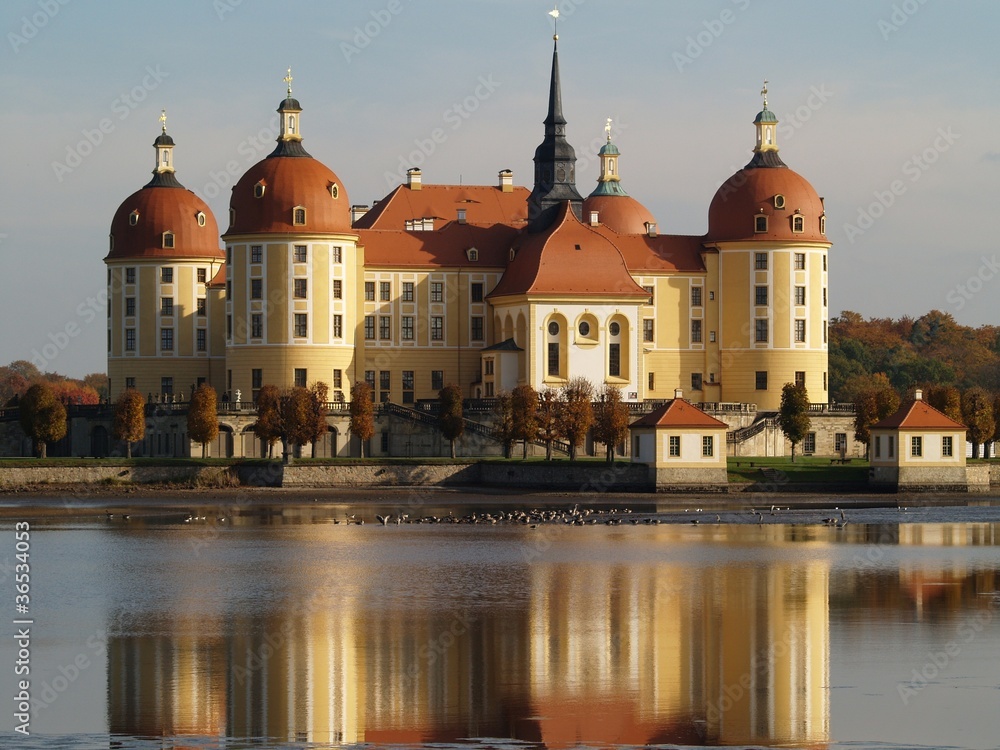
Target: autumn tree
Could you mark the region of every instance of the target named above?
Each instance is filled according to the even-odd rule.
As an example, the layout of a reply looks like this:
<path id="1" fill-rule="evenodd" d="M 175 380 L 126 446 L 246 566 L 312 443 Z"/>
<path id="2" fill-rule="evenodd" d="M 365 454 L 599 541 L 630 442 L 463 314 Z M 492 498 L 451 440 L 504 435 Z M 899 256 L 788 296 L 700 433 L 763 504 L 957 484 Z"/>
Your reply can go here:
<path id="1" fill-rule="evenodd" d="M 811 422 L 809 414 L 809 408 L 810 404 L 806 388 L 803 384 L 786 383 L 782 389 L 778 420 L 778 424 L 785 436 L 791 442 L 791 460 L 794 464 L 796 446 L 804 439 L 809 430 Z"/>
<path id="2" fill-rule="evenodd" d="M 512 447 L 515 440 L 515 426 L 513 414 L 512 397 L 509 392 L 502 391 L 496 396 L 493 412 L 494 421 L 493 428 L 495 438 L 502 444 L 504 458 L 508 459 L 511 457 Z"/>
<path id="3" fill-rule="evenodd" d="M 317 443 L 322 440 L 329 430 L 327 419 L 326 405 L 330 388 L 323 381 L 317 381 L 310 389 L 312 424 L 312 432 L 310 439 L 312 446 L 312 457 L 315 458 Z"/>
<path id="4" fill-rule="evenodd" d="M 900 400 L 899 395 L 889 382 L 888 378 L 882 373 L 878 373 L 871 378 L 869 386 L 860 390 L 854 400 L 855 410 L 854 430 L 856 441 L 865 444 L 867 453 L 870 437 L 870 427 L 880 420 L 892 414 L 899 408 Z"/>
<path id="5" fill-rule="evenodd" d="M 315 421 L 312 396 L 306 388 L 297 386 L 283 394 L 281 398 L 281 413 L 283 429 L 282 436 L 287 446 L 300 447 L 309 442 L 314 434 L 315 426 Z"/>
<path id="6" fill-rule="evenodd" d="M 374 436 L 374 407 L 371 388 L 367 382 L 359 381 L 351 387 L 350 420 L 349 429 L 351 433 L 359 438 L 361 449 L 361 458 L 365 458 L 365 444 Z"/>
<path id="7" fill-rule="evenodd" d="M 203 383 L 193 392 L 187 413 L 187 429 L 189 437 L 202 445 L 202 458 L 207 457 L 207 446 L 219 435 L 219 427 L 217 405 L 217 395 L 215 389 L 207 383 Z"/>
<path id="8" fill-rule="evenodd" d="M 527 384 L 522 384 L 515 387 L 511 394 L 511 405 L 514 439 L 522 442 L 523 449 L 522 458 L 527 460 L 528 443 L 536 439 L 538 432 L 538 415 L 539 401 L 538 394 L 533 387 Z"/>
<path id="9" fill-rule="evenodd" d="M 966 390 L 962 395 L 962 411 L 963 421 L 968 430 L 968 438 L 972 445 L 972 458 L 979 458 L 979 446 L 992 439 L 996 428 L 995 417 L 993 410 L 993 400 L 983 388 L 975 387 Z"/>
<path id="10" fill-rule="evenodd" d="M 991 441 L 994 447 L 993 452 L 994 456 L 996 456 L 996 446 L 999 441 L 1000 443 L 1000 394 L 997 394 L 994 398 L 993 404 L 994 420 L 994 432 Z"/>
<path id="11" fill-rule="evenodd" d="M 931 385 L 927 387 L 925 396 L 927 403 L 950 418 L 962 424 L 963 420 L 961 393 L 956 387 L 948 385 Z"/>
<path id="12" fill-rule="evenodd" d="M 554 441 L 560 437 L 560 416 L 562 408 L 559 392 L 551 388 L 546 388 L 537 394 L 538 402 L 538 409 L 536 413 L 537 433 L 539 438 L 546 444 L 546 461 L 552 461 L 552 448 Z"/>
<path id="13" fill-rule="evenodd" d="M 456 459 L 456 442 L 464 432 L 463 401 L 461 389 L 458 385 L 450 384 L 439 392 L 440 405 L 439 418 L 439 425 L 444 437 L 450 441 L 451 457 Z"/>
<path id="14" fill-rule="evenodd" d="M 109 379 L 107 374 L 103 373 L 92 373 L 87 375 L 83 379 L 83 384 L 95 390 L 98 394 L 101 400 L 109 399 Z"/>
<path id="15" fill-rule="evenodd" d="M 583 377 L 575 377 L 566 384 L 561 391 L 560 396 L 562 405 L 559 422 L 560 433 L 565 436 L 569 444 L 570 459 L 575 461 L 577 453 L 577 447 L 584 442 L 586 435 L 594 420 L 593 407 L 593 385 Z"/>
<path id="16" fill-rule="evenodd" d="M 114 413 L 112 431 L 114 439 L 125 443 L 126 451 L 126 458 L 132 459 L 132 443 L 143 439 L 145 435 L 146 422 L 145 415 L 145 398 L 137 390 L 129 388 L 121 392 L 115 406 Z"/>
<path id="17" fill-rule="evenodd" d="M 268 458 L 273 457 L 273 445 L 283 436 L 283 428 L 281 410 L 281 395 L 279 389 L 274 385 L 264 385 L 260 390 L 256 401 L 257 415 L 257 420 L 254 428 L 257 438 L 262 441 L 262 446 Z"/>
<path id="18" fill-rule="evenodd" d="M 26 434 L 34 440 L 36 454 L 43 459 L 47 457 L 47 444 L 62 439 L 67 433 L 67 415 L 63 405 L 55 396 L 52 388 L 44 382 L 35 384 L 28 388 L 19 402 L 19 414 L 21 426 Z"/>
<path id="19" fill-rule="evenodd" d="M 627 404 L 623 401 L 620 388 L 612 384 L 605 384 L 602 389 L 598 401 L 595 405 L 594 424 L 594 440 L 602 443 L 606 446 L 606 460 L 610 463 L 614 463 L 615 451 L 615 446 L 625 440 L 628 434 L 629 412 Z"/>

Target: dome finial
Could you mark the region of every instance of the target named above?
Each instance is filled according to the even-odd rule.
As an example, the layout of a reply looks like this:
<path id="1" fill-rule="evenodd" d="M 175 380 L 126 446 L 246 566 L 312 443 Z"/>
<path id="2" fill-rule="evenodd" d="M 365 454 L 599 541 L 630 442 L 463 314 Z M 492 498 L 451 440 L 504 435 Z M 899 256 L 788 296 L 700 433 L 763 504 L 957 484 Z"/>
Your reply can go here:
<path id="1" fill-rule="evenodd" d="M 768 80 L 764 78 L 763 86 L 761 91 L 761 95 L 763 99 L 763 110 L 768 108 L 767 96 L 768 90 L 767 88 Z"/>
<path id="2" fill-rule="evenodd" d="M 287 97 L 291 99 L 292 91 L 292 84 L 293 78 L 291 74 L 291 68 L 289 67 L 287 71 L 286 75 L 283 80 L 286 84 L 287 88 Z"/>
<path id="3" fill-rule="evenodd" d="M 161 110 L 161 114 L 159 118 L 159 121 L 161 124 L 162 133 L 166 134 L 166 120 L 167 120 L 165 108 Z"/>
<path id="4" fill-rule="evenodd" d="M 606 121 L 605 130 L 607 139 L 607 143 L 611 143 L 612 133 L 612 126 L 613 120 L 610 116 Z"/>
<path id="5" fill-rule="evenodd" d="M 554 21 L 554 31 L 553 40 L 558 42 L 558 19 L 560 15 L 559 9 L 557 3 L 552 10 L 548 14 L 553 17 Z"/>

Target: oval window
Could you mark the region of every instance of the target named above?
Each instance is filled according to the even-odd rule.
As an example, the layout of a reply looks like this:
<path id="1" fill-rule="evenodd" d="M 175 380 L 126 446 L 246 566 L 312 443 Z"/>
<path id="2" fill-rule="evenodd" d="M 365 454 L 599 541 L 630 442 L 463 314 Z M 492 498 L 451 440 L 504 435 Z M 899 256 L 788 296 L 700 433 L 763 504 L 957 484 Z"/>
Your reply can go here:
<path id="1" fill-rule="evenodd" d="M 559 324 L 553 320 L 548 326 L 548 331 L 550 335 L 555 336 L 559 334 Z"/>
<path id="2" fill-rule="evenodd" d="M 579 331 L 580 335 L 584 337 L 588 337 L 590 333 L 590 327 L 589 322 L 583 321 L 579 323 Z"/>
<path id="3" fill-rule="evenodd" d="M 613 336 L 618 336 L 620 333 L 620 325 L 616 322 L 612 322 L 609 327 L 610 334 Z"/>

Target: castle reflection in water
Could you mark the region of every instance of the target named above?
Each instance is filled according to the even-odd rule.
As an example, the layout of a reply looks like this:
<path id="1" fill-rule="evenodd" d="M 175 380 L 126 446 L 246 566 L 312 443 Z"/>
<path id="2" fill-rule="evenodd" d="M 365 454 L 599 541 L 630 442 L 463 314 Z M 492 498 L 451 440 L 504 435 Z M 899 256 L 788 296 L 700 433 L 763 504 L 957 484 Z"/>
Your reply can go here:
<path id="1" fill-rule="evenodd" d="M 322 743 L 439 743 L 472 737 L 502 737 L 537 742 L 553 748 L 590 744 L 780 744 L 823 748 L 830 740 L 829 665 L 830 605 L 837 597 L 870 598 L 873 606 L 923 611 L 940 596 L 967 598 L 995 586 L 997 580 L 971 582 L 965 569 L 893 570 L 863 562 L 841 578 L 831 600 L 830 529 L 719 527 L 698 537 L 726 549 L 724 565 L 707 555 L 671 553 L 692 540 L 692 528 L 659 526 L 627 540 L 632 560 L 608 565 L 624 539 L 596 533 L 585 541 L 594 551 L 594 563 L 560 559 L 558 540 L 533 560 L 516 565 L 478 566 L 473 581 L 461 569 L 420 579 L 415 585 L 394 584 L 374 563 L 357 560 L 330 570 L 289 567 L 289 584 L 279 601 L 259 601 L 256 616 L 221 602 L 213 620 L 184 614 L 184 604 L 136 629 L 142 634 L 119 635 L 122 613 L 112 618 L 108 655 L 109 731 L 145 736 L 267 737 Z M 942 544 L 960 543 L 947 528 L 925 526 L 915 533 Z M 762 543 L 780 548 L 765 565 L 751 560 L 751 548 Z M 887 545 L 908 544 L 895 526 Z M 321 587 L 315 581 L 350 581 L 352 585 Z M 967 539 L 970 544 L 996 544 L 992 539 Z M 344 537 L 331 533 L 331 543 L 345 545 Z"/>

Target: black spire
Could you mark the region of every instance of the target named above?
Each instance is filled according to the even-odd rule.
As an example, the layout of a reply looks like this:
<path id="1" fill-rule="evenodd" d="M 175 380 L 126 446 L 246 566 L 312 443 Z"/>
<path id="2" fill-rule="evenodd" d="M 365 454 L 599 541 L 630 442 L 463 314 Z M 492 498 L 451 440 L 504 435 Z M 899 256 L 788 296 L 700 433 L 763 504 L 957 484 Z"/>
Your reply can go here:
<path id="1" fill-rule="evenodd" d="M 576 152 L 566 139 L 566 120 L 563 116 L 557 41 L 556 37 L 553 54 L 548 111 L 545 121 L 545 136 L 543 142 L 537 147 L 534 158 L 535 166 L 535 176 L 534 187 L 528 201 L 529 213 L 529 228 L 533 231 L 540 231 L 548 227 L 554 219 L 559 205 L 566 201 L 570 201 L 577 218 L 582 220 L 582 207 L 583 199 L 576 189 L 575 178 Z"/>

